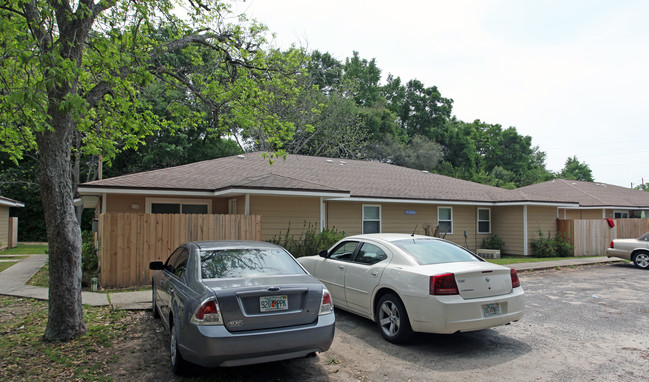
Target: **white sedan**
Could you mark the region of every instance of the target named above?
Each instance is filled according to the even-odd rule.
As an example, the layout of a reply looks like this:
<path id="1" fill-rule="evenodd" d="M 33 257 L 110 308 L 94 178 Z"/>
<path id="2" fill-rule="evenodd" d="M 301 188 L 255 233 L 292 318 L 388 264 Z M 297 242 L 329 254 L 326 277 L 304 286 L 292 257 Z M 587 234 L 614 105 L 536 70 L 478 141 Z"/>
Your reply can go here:
<path id="1" fill-rule="evenodd" d="M 626 259 L 632 261 L 638 268 L 645 269 L 649 269 L 649 231 L 637 239 L 616 239 L 611 241 L 610 248 L 607 248 L 607 257 L 614 257 Z"/>
<path id="2" fill-rule="evenodd" d="M 298 261 L 313 275 L 323 282 L 331 293 L 336 307 L 357 314 L 375 321 L 385 339 L 397 343 L 406 341 L 416 332 L 448 334 L 458 332 L 479 330 L 510 323 L 519 320 L 524 314 L 524 293 L 515 270 L 487 262 L 465 249 L 451 242 L 433 237 L 404 234 L 369 234 L 348 237 L 338 242 L 329 250 L 322 250 L 318 256 L 299 257 Z"/>

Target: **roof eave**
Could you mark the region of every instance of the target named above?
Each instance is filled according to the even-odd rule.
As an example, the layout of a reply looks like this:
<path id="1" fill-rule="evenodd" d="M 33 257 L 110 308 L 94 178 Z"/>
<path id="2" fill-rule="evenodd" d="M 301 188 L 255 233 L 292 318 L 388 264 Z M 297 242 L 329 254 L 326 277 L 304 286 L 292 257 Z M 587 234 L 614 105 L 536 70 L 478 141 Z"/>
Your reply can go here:
<path id="1" fill-rule="evenodd" d="M 137 188 L 119 187 L 102 187 L 80 186 L 77 191 L 83 195 L 120 194 L 146 195 L 161 196 L 191 196 L 214 197 L 245 194 L 256 195 L 295 196 L 304 196 L 323 197 L 328 198 L 332 197 L 345 198 L 350 196 L 348 191 L 285 189 L 259 188 L 247 188 L 243 187 L 231 188 L 227 188 L 216 190 L 205 190 L 201 191 L 182 189 Z"/>

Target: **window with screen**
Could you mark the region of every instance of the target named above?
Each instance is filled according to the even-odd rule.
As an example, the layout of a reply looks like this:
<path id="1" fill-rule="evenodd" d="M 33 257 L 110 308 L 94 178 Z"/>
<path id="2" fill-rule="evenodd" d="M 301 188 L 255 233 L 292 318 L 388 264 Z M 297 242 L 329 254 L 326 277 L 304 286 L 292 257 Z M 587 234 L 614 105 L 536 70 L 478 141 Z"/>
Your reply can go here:
<path id="1" fill-rule="evenodd" d="M 453 212 L 451 207 L 439 207 L 438 210 L 438 219 L 437 219 L 441 234 L 453 234 Z"/>
<path id="2" fill-rule="evenodd" d="M 381 233 L 381 207 L 377 205 L 363 205 L 363 213 L 362 232 L 363 234 L 376 233 Z"/>
<path id="3" fill-rule="evenodd" d="M 478 211 L 478 234 L 491 234 L 490 209 L 486 208 L 479 208 Z"/>

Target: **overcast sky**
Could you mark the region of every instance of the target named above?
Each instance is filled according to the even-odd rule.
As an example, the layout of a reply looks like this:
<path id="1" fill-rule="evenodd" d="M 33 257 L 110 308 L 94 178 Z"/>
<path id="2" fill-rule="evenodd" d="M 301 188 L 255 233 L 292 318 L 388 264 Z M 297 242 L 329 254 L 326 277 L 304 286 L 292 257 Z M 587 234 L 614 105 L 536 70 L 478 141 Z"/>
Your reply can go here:
<path id="1" fill-rule="evenodd" d="M 428 86 L 437 86 L 443 96 L 454 100 L 453 113 L 460 119 L 468 122 L 479 119 L 487 123 L 515 127 L 520 134 L 532 136 L 534 145 L 547 154 L 546 165 L 549 170 L 560 171 L 568 157 L 575 156 L 590 166 L 596 181 L 629 187 L 649 180 L 649 131 L 646 114 L 649 110 L 649 1 L 639 0 L 520 1 L 516 0 L 371 0 L 332 0 L 320 1 L 296 0 L 248 0 L 235 3 L 235 9 L 266 24 L 276 35 L 276 42 L 281 48 L 293 44 L 330 53 L 342 61 L 357 50 L 362 58 L 375 59 L 384 77 L 391 73 L 405 81 L 416 78 Z"/>

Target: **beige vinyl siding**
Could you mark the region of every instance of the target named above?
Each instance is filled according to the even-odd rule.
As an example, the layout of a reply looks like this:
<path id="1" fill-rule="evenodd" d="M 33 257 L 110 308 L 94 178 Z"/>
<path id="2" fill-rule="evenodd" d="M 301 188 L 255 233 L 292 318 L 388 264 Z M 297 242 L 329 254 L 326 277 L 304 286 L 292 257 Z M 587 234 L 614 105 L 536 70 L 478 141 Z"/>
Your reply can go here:
<path id="1" fill-rule="evenodd" d="M 0 206 L 0 249 L 4 249 L 8 247 L 9 237 L 9 207 L 5 206 Z"/>
<path id="2" fill-rule="evenodd" d="M 381 203 L 381 224 L 383 233 L 410 233 L 425 234 L 424 227 L 430 225 L 432 234 L 437 224 L 437 207 L 451 207 L 446 205 L 405 204 L 397 203 Z M 447 234 L 445 238 L 463 246 L 467 246 L 471 250 L 478 248 L 484 238 L 491 235 L 477 235 L 477 208 L 473 206 L 452 206 L 453 212 L 453 234 Z M 328 201 L 327 206 L 327 225 L 330 229 L 334 227 L 340 231 L 344 231 L 346 235 L 362 234 L 362 205 L 372 203 Z M 465 241 L 464 233 L 465 229 L 469 235 Z M 492 233 L 493 231 L 493 215 L 492 217 Z M 411 212 L 406 215 L 406 211 Z"/>
<path id="3" fill-rule="evenodd" d="M 315 197 L 295 197 L 273 196 L 253 196 L 250 196 L 250 214 L 262 215 L 262 240 L 266 241 L 272 239 L 275 235 L 285 234 L 290 224 L 290 234 L 297 238 L 303 232 L 305 225 L 310 223 L 319 232 L 320 210 L 320 199 Z"/>
<path id="4" fill-rule="evenodd" d="M 382 232 L 389 233 L 409 233 L 424 234 L 424 225 L 431 225 L 431 233 L 436 223 L 436 207 L 429 205 L 407 204 L 391 204 L 382 204 L 382 212 L 383 228 Z M 406 214 L 406 211 L 414 211 L 414 215 Z"/>
<path id="5" fill-rule="evenodd" d="M 146 203 L 145 196 L 141 195 L 114 195 L 108 194 L 105 201 L 106 203 L 106 212 L 111 213 L 145 213 Z M 133 204 L 137 204 L 137 208 L 133 208 Z"/>
<path id="6" fill-rule="evenodd" d="M 346 236 L 361 234 L 362 232 L 362 207 L 363 203 L 351 202 L 344 202 L 328 201 L 326 204 L 326 213 L 327 219 L 326 224 L 328 229 L 335 229 L 344 232 Z"/>
<path id="7" fill-rule="evenodd" d="M 567 209 L 559 209 L 559 219 L 572 219 L 574 220 L 579 219 L 599 219 L 603 218 L 602 209 L 587 210 Z"/>
<path id="8" fill-rule="evenodd" d="M 524 231 L 523 206 L 504 206 L 502 207 L 493 207 L 491 211 L 492 229 L 492 233 L 498 235 L 504 242 L 504 246 L 501 250 L 503 254 L 524 256 Z"/>
<path id="9" fill-rule="evenodd" d="M 556 219 L 557 211 L 556 207 L 532 206 L 528 206 L 528 244 L 539 238 L 539 230 L 545 238 L 549 234 L 553 238 L 557 231 L 557 226 Z M 530 245 L 528 248 L 528 255 L 534 255 Z"/>

